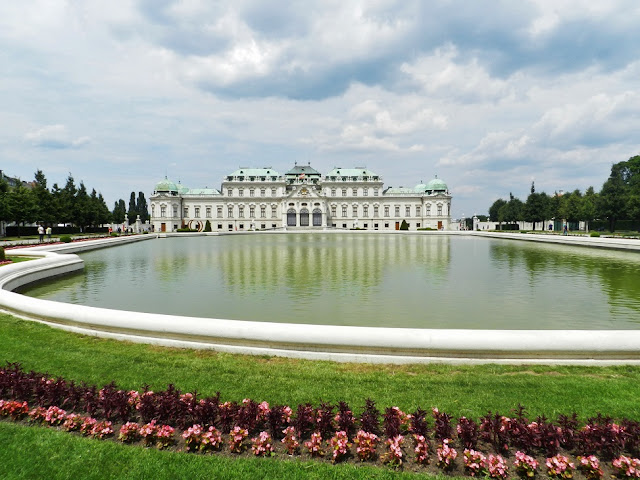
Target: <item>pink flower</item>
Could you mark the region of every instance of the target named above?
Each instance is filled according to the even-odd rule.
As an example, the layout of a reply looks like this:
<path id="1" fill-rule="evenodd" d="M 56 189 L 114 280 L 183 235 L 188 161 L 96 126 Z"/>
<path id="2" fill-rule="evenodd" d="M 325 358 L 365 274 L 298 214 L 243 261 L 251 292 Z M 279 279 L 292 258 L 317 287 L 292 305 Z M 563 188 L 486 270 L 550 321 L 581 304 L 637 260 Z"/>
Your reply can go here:
<path id="1" fill-rule="evenodd" d="M 263 431 L 259 433 L 258 437 L 251 439 L 252 443 L 252 451 L 255 456 L 268 456 L 273 454 L 272 440 L 270 435 L 267 431 Z"/>
<path id="2" fill-rule="evenodd" d="M 356 445 L 356 454 L 361 461 L 371 460 L 375 459 L 377 446 L 380 440 L 378 436 L 372 433 L 359 430 L 356 435 L 354 442 Z"/>

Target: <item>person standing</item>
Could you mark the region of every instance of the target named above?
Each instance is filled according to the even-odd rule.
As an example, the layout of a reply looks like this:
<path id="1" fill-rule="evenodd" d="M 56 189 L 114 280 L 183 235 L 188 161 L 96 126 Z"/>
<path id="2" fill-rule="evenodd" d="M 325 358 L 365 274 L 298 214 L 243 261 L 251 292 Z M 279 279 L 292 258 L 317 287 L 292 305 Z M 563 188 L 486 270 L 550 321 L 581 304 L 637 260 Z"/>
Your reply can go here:
<path id="1" fill-rule="evenodd" d="M 49 225 L 46 229 L 46 233 L 49 243 L 51 240 L 52 229 Z"/>
<path id="2" fill-rule="evenodd" d="M 39 243 L 42 243 L 44 240 L 45 229 L 44 228 L 42 225 L 39 225 L 38 228 L 39 239 Z"/>

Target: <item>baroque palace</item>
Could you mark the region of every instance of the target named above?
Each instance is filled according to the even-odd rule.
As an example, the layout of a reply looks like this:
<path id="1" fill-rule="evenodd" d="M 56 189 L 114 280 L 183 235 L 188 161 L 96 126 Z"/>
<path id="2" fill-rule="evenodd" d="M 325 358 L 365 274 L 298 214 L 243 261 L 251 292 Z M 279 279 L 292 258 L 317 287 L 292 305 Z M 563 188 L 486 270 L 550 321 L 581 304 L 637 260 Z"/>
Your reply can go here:
<path id="1" fill-rule="evenodd" d="M 437 177 L 425 184 L 421 183 L 412 188 L 384 188 L 382 178 L 366 168 L 335 168 L 324 176 L 309 165 L 296 165 L 283 175 L 270 168 L 240 168 L 224 178 L 220 190 L 208 188 L 189 189 L 166 178 L 158 183 L 150 199 L 152 228 L 157 232 L 169 232 L 186 227 L 203 232 L 208 220 L 212 231 L 238 231 L 274 229 L 336 229 L 400 230 L 403 220 L 410 231 L 425 228 L 448 230 L 451 223 L 450 208 L 452 198 L 445 183 Z"/>

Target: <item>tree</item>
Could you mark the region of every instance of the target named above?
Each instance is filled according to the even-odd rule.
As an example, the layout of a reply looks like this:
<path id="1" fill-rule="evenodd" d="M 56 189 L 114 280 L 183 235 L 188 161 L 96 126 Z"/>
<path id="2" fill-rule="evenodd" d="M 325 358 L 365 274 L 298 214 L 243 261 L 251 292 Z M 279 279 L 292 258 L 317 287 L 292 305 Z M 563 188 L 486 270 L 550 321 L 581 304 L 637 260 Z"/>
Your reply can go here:
<path id="1" fill-rule="evenodd" d="M 510 193 L 510 200 L 501 207 L 499 211 L 499 217 L 501 221 L 505 221 L 508 223 L 516 223 L 522 219 L 523 209 L 523 205 L 522 201 L 515 197 Z"/>
<path id="2" fill-rule="evenodd" d="M 115 202 L 113 211 L 112 212 L 112 219 L 114 223 L 123 223 L 125 219 L 126 214 L 126 210 L 125 203 L 123 199 L 119 199 L 119 200 Z"/>
<path id="3" fill-rule="evenodd" d="M 500 198 L 495 201 L 489 209 L 489 217 L 490 221 L 495 222 L 501 221 L 499 219 L 499 214 L 500 208 L 506 204 L 507 202 L 503 199 Z"/>
<path id="4" fill-rule="evenodd" d="M 59 193 L 58 209 L 58 217 L 61 222 L 66 224 L 74 222 L 75 198 L 77 191 L 77 189 L 75 185 L 73 176 L 69 174 L 65 185 Z"/>
<path id="5" fill-rule="evenodd" d="M 628 188 L 626 182 L 628 178 L 628 174 L 626 162 L 620 162 L 612 166 L 611 173 L 608 179 L 604 183 L 599 196 L 598 209 L 599 216 L 607 218 L 609 225 L 609 231 L 614 232 L 617 219 L 624 218 L 628 201 Z"/>
<path id="6" fill-rule="evenodd" d="M 84 232 L 85 227 L 91 223 L 90 199 L 85 186 L 81 180 L 74 199 L 74 208 L 72 213 L 73 223 L 79 227 Z"/>
<path id="7" fill-rule="evenodd" d="M 585 222 L 585 228 L 588 233 L 589 230 L 589 226 L 592 221 L 596 218 L 597 213 L 598 195 L 594 192 L 594 188 L 591 186 L 586 190 L 582 199 L 580 211 L 579 215 L 579 219 Z"/>
<path id="8" fill-rule="evenodd" d="M 18 236 L 20 236 L 20 224 L 31 223 L 36 220 L 37 211 L 33 194 L 34 193 L 20 183 L 8 192 L 8 209 L 9 219 L 16 223 L 18 227 Z"/>
<path id="9" fill-rule="evenodd" d="M 140 216 L 142 223 L 144 223 L 149 220 L 150 216 L 149 215 L 147 202 L 144 193 L 140 191 L 138 193 L 138 197 L 136 203 L 136 212 Z"/>
<path id="10" fill-rule="evenodd" d="M 129 208 L 127 214 L 129 224 L 133 224 L 135 221 L 138 214 L 136 200 L 135 192 L 132 191 L 130 195 L 129 206 Z"/>
<path id="11" fill-rule="evenodd" d="M 36 210 L 36 216 L 38 220 L 50 224 L 56 220 L 54 213 L 52 193 L 47 188 L 47 183 L 45 175 L 40 169 L 35 172 L 35 184 L 33 190 L 34 199 Z"/>
<path id="12" fill-rule="evenodd" d="M 531 193 L 528 197 L 524 207 L 524 219 L 528 222 L 532 222 L 534 231 L 536 228 L 536 223 L 541 222 L 549 218 L 549 213 L 550 201 L 548 195 L 543 192 L 541 193 Z"/>
<path id="13" fill-rule="evenodd" d="M 583 198 L 581 192 L 577 188 L 574 192 L 563 195 L 560 208 L 560 217 L 571 223 L 578 223 L 581 219 L 582 202 Z"/>

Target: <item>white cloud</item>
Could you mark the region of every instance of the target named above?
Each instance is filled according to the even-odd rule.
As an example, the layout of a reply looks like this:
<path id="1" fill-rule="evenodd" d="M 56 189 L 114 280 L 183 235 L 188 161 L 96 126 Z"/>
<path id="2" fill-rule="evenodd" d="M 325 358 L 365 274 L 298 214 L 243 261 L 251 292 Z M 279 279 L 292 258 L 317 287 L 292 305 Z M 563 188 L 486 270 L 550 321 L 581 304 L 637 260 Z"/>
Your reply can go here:
<path id="1" fill-rule="evenodd" d="M 73 138 L 69 135 L 64 125 L 57 124 L 55 125 L 48 125 L 29 133 L 25 134 L 24 138 L 31 144 L 37 147 L 57 149 L 77 148 L 87 144 L 91 141 L 90 137 L 84 136 Z"/>

